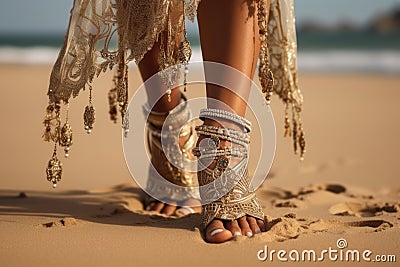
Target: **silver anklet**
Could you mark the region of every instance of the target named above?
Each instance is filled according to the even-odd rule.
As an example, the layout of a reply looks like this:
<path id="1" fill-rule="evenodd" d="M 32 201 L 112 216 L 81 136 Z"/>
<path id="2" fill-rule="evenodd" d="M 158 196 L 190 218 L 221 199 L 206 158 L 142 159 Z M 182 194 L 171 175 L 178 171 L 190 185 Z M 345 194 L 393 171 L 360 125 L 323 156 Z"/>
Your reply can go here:
<path id="1" fill-rule="evenodd" d="M 202 121 L 206 118 L 212 119 L 214 118 L 218 118 L 227 120 L 233 122 L 238 125 L 243 127 L 246 132 L 250 132 L 251 130 L 251 122 L 243 117 L 240 116 L 236 114 L 225 110 L 205 108 L 206 109 L 202 109 L 201 108 L 199 117 Z"/>

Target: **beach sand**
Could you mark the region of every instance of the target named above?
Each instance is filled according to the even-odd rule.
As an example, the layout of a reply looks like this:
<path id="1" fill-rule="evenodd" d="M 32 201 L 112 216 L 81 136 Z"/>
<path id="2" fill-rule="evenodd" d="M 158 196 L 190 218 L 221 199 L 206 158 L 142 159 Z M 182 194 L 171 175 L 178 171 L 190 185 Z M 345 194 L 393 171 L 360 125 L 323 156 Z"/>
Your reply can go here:
<path id="1" fill-rule="evenodd" d="M 400 262 L 400 195 L 399 176 L 400 126 L 397 119 L 400 94 L 400 77 L 379 74 L 320 74 L 304 73 L 299 76 L 305 100 L 303 118 L 307 141 L 306 159 L 302 163 L 292 152 L 292 140 L 283 137 L 283 105 L 274 96 L 272 106 L 277 128 L 277 148 L 274 162 L 269 176 L 257 193 L 268 221 L 268 231 L 251 238 L 240 237 L 227 243 L 217 245 L 204 242 L 197 227 L 200 218 L 198 214 L 181 218 L 167 217 L 143 211 L 140 199 L 143 194 L 133 181 L 127 169 L 122 151 L 120 126 L 108 121 L 107 92 L 112 85 L 112 73 L 102 75 L 94 84 L 94 102 L 96 109 L 96 122 L 94 132 L 89 136 L 83 130 L 82 113 L 88 97 L 82 96 L 71 102 L 70 122 L 74 130 L 74 142 L 69 159 L 63 159 L 64 177 L 55 191 L 46 180 L 45 168 L 53 149 L 52 145 L 41 140 L 50 67 L 2 65 L 0 69 L 1 86 L 3 99 L 0 109 L 2 116 L 1 138 L 0 221 L 0 266 L 211 266 L 249 266 L 286 265 L 292 262 L 280 262 L 275 254 L 272 263 L 269 257 L 264 263 L 257 258 L 257 253 L 267 245 L 269 250 L 300 251 L 314 249 L 319 257 L 322 250 L 331 248 L 344 252 L 348 250 L 372 250 L 371 259 L 378 255 L 395 255 Z M 351 263 L 339 259 L 334 262 L 326 255 L 323 266 L 345 266 Z M 140 80 L 136 70 L 130 72 L 131 88 L 138 87 Z M 398 266 L 394 263 L 370 262 L 367 266 Z M 345 238 L 348 247 L 339 249 L 336 242 Z M 307 266 L 314 264 L 305 260 L 296 264 Z M 357 265 L 364 266 L 362 261 Z"/>

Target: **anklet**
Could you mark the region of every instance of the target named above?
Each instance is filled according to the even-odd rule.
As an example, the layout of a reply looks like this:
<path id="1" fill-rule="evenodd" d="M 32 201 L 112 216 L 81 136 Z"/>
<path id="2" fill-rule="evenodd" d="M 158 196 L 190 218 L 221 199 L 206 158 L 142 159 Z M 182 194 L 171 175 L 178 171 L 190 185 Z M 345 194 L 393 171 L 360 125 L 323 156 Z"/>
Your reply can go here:
<path id="1" fill-rule="evenodd" d="M 191 115 L 191 111 L 187 107 L 187 99 L 185 95 L 181 93 L 181 100 L 177 107 L 176 107 L 171 111 L 164 112 L 160 112 L 152 111 L 150 106 L 147 102 L 143 107 L 143 113 L 144 115 L 150 123 L 157 127 L 162 127 L 165 122 L 167 121 L 168 125 L 172 126 L 173 125 L 183 125 L 190 119 Z"/>
<path id="2" fill-rule="evenodd" d="M 250 139 L 248 134 L 231 128 L 226 128 L 215 126 L 203 125 L 199 125 L 201 126 L 196 126 L 196 130 L 203 131 L 204 131 L 211 134 L 217 134 L 225 136 L 223 137 L 228 137 L 232 138 L 239 139 L 243 142 L 245 142 L 249 143 Z"/>
<path id="3" fill-rule="evenodd" d="M 214 118 L 218 118 L 227 120 L 235 123 L 244 128 L 246 132 L 250 132 L 251 130 L 251 122 L 243 117 L 240 116 L 236 114 L 225 110 L 217 109 L 213 109 L 205 108 L 207 109 L 202 109 L 201 108 L 199 117 L 202 121 L 206 118 L 210 118 L 210 119 Z"/>
<path id="4" fill-rule="evenodd" d="M 246 156 L 247 154 L 247 150 L 243 148 L 239 147 L 226 147 L 217 149 L 213 149 L 201 148 L 197 147 L 192 150 L 194 156 L 204 158 L 209 158 L 217 156 L 222 156 L 224 155 L 230 157 L 236 157 L 240 158 Z"/>
<path id="5" fill-rule="evenodd" d="M 196 126 L 195 129 L 196 130 L 198 135 L 200 135 L 211 136 L 211 137 L 216 144 L 215 143 L 215 147 L 219 145 L 219 141 L 220 139 L 224 140 L 240 145 L 244 147 L 247 147 L 250 142 L 249 136 L 245 133 L 242 133 L 236 130 L 232 129 L 227 129 L 220 127 L 215 128 L 215 126 L 212 126 L 202 125 L 200 126 Z"/>

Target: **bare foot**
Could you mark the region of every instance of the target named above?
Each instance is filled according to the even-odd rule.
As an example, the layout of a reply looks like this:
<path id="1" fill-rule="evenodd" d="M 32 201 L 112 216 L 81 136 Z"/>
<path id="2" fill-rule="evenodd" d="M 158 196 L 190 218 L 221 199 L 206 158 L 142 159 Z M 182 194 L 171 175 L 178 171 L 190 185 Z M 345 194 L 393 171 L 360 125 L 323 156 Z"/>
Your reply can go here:
<path id="1" fill-rule="evenodd" d="M 230 221 L 226 221 L 215 219 L 207 226 L 206 231 L 205 237 L 207 242 L 214 243 L 222 243 L 230 240 L 236 236 L 243 236 L 252 237 L 255 235 L 266 231 L 265 223 L 263 221 L 250 216 L 244 216 L 236 220 Z"/>

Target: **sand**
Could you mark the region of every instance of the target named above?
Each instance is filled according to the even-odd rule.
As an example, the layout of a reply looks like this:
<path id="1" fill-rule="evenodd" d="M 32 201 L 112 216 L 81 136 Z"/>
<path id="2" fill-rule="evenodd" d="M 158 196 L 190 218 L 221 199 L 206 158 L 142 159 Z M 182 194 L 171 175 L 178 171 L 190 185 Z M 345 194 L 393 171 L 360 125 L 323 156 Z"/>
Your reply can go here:
<path id="1" fill-rule="evenodd" d="M 198 230 L 199 215 L 191 215 L 183 218 L 167 217 L 143 211 L 140 198 L 143 194 L 133 181 L 127 169 L 122 152 L 120 127 L 108 121 L 106 91 L 111 85 L 111 74 L 102 75 L 95 83 L 96 126 L 92 136 L 87 136 L 82 127 L 82 111 L 87 100 L 84 96 L 72 102 L 71 121 L 75 131 L 75 142 L 68 160 L 63 159 L 65 172 L 63 180 L 55 191 L 46 180 L 44 170 L 52 151 L 52 145 L 41 141 L 42 125 L 46 102 L 46 94 L 50 66 L 0 66 L 1 85 L 3 99 L 0 109 L 2 116 L 1 141 L 0 218 L 0 266 L 192 266 L 247 266 L 286 265 L 293 261 L 280 262 L 275 253 L 273 260 L 260 261 L 256 255 L 264 256 L 265 245 L 270 250 L 315 250 L 319 256 L 324 249 L 372 251 L 371 260 L 377 255 L 395 255 L 400 262 L 400 197 L 398 153 L 400 149 L 400 127 L 397 121 L 400 78 L 381 74 L 322 74 L 304 73 L 299 76 L 305 99 L 303 117 L 307 138 L 307 154 L 304 163 L 292 154 L 291 140 L 282 138 L 282 104 L 274 97 L 272 106 L 278 130 L 276 157 L 269 177 L 257 192 L 268 220 L 268 231 L 252 238 L 239 237 L 227 243 L 217 245 L 205 243 Z M 326 256 L 323 266 L 345 266 L 352 263 L 340 260 L 332 261 Z M 131 88 L 139 83 L 137 71 L 131 71 Z M 394 263 L 370 262 L 367 266 L 398 266 Z M 347 248 L 338 249 L 338 239 L 346 239 Z M 315 263 L 304 261 L 295 264 L 307 266 Z"/>

